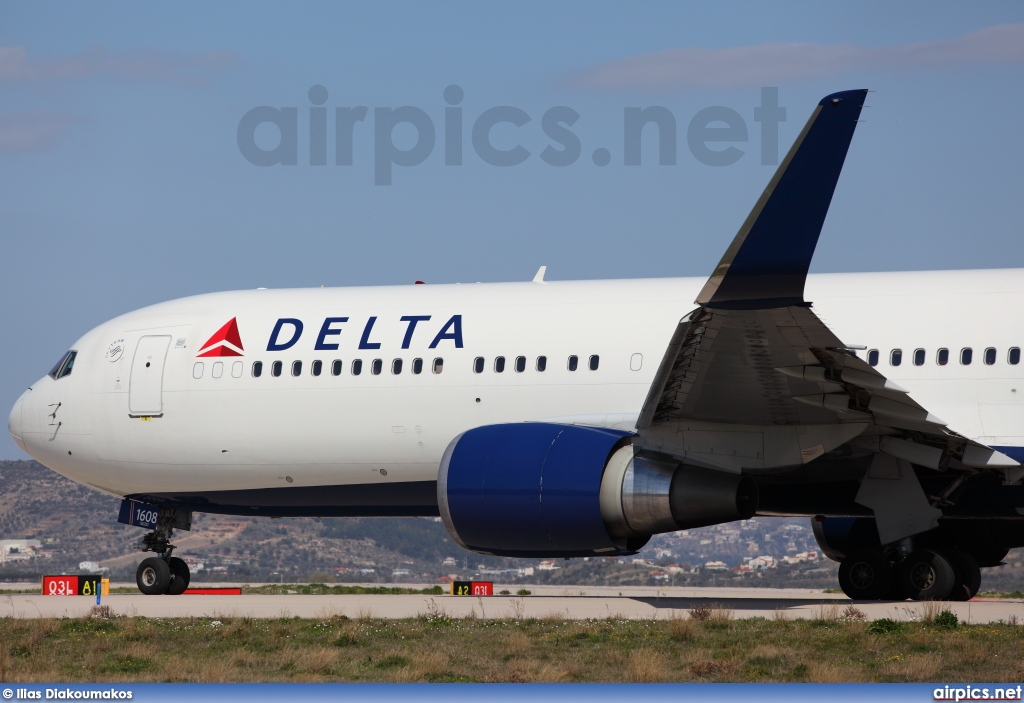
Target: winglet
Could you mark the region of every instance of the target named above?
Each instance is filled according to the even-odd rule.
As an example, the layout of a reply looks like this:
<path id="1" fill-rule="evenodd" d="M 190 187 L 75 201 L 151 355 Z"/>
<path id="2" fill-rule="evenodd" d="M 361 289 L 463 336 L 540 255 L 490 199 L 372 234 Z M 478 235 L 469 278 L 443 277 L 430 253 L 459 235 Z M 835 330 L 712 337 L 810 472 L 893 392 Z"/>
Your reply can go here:
<path id="1" fill-rule="evenodd" d="M 696 300 L 702 306 L 726 308 L 760 308 L 804 305 L 803 290 L 807 272 L 868 90 L 851 90 L 832 94 L 822 99 Z"/>

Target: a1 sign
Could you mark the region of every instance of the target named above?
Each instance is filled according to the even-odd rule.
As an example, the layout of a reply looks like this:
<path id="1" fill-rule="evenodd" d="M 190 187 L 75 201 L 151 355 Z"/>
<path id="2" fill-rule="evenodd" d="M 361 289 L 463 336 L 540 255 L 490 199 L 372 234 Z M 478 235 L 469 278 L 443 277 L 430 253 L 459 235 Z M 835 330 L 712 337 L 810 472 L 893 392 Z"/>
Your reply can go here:
<path id="1" fill-rule="evenodd" d="M 101 580 L 99 576 L 74 575 L 61 575 L 57 576 L 43 576 L 42 583 L 42 595 L 73 596 L 78 595 L 95 596 L 101 585 Z"/>
<path id="2" fill-rule="evenodd" d="M 451 595 L 482 596 L 489 596 L 493 595 L 493 582 L 451 581 Z"/>

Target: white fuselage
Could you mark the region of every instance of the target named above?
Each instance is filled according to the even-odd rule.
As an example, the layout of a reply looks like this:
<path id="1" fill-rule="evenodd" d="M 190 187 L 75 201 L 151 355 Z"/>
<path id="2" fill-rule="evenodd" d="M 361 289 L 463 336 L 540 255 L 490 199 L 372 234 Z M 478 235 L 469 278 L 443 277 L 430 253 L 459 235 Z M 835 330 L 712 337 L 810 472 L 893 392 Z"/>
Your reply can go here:
<path id="1" fill-rule="evenodd" d="M 117 495 L 397 483 L 436 480 L 441 453 L 458 433 L 483 425 L 545 419 L 632 428 L 678 321 L 688 313 L 705 279 L 668 279 L 236 291 L 196 296 L 144 308 L 99 325 L 76 342 L 73 372 L 62 378 L 44 377 L 20 398 L 11 413 L 9 428 L 19 445 L 40 462 L 76 480 Z M 1024 345 L 1024 269 L 817 275 L 808 277 L 805 297 L 844 344 L 880 350 L 879 371 L 908 389 L 914 399 L 960 433 L 991 446 L 1024 447 L 1024 365 L 1008 363 L 1009 349 Z M 237 320 L 242 355 L 198 356 L 211 336 L 231 319 Z M 294 336 L 295 325 L 286 322 L 275 337 L 274 326 L 282 319 L 302 321 L 302 335 L 285 350 L 267 351 L 271 341 L 282 346 Z M 935 363 L 939 348 L 949 349 L 949 364 Z M 960 364 L 961 349 L 973 349 L 972 364 Z M 902 364 L 890 365 L 891 350 L 902 349 Z M 914 350 L 925 349 L 923 365 L 914 365 Z M 987 348 L 995 348 L 995 364 L 984 363 Z M 505 357 L 504 372 L 495 372 L 495 357 Z M 537 371 L 538 356 L 547 358 L 545 371 Z M 483 357 L 483 372 L 475 371 L 475 358 Z M 413 373 L 415 359 L 422 359 L 422 373 Z M 352 373 L 355 360 L 363 362 L 359 376 Z M 315 361 L 322 363 L 320 376 L 311 374 Z M 261 376 L 252 375 L 255 362 L 262 362 Z M 569 370 L 569 357 L 578 357 L 576 371 Z M 341 374 L 333 375 L 334 361 L 341 360 Z M 329 324 L 321 336 L 327 318 L 349 318 Z"/>

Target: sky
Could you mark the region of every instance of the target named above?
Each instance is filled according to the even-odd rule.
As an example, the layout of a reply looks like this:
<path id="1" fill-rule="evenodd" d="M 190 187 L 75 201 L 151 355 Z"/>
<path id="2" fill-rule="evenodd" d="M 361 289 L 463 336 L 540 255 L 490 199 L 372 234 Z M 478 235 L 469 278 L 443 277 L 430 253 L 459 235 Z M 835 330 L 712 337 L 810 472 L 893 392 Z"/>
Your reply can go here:
<path id="1" fill-rule="evenodd" d="M 2 2 L 0 19 L 0 415 L 86 331 L 112 317 L 159 301 L 229 289 L 529 280 L 543 264 L 550 280 L 709 275 L 820 98 L 835 91 L 871 88 L 812 266 L 818 272 L 1024 267 L 1024 5 L 1017 3 L 571 3 L 179 3 L 175 4 Z M 6 433 L 0 433 L 0 458 L 25 458 Z M 637 114 L 662 119 L 643 128 L 637 148 Z"/>

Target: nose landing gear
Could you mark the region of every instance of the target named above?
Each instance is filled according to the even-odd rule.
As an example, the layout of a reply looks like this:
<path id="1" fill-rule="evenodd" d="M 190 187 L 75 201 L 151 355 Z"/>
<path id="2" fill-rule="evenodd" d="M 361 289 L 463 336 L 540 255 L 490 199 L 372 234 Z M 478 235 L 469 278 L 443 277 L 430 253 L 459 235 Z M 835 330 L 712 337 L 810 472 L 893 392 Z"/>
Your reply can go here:
<path id="1" fill-rule="evenodd" d="M 147 557 L 139 564 L 136 574 L 136 583 L 142 593 L 148 595 L 179 595 L 185 592 L 190 582 L 190 571 L 185 561 L 172 555 L 175 547 L 170 541 L 175 526 L 186 524 L 190 527 L 191 517 L 184 517 L 181 511 L 167 507 L 152 508 L 157 514 L 155 522 L 151 523 L 154 529 L 142 537 L 138 544 L 139 550 L 154 552 L 156 556 Z"/>

